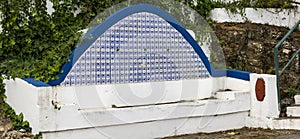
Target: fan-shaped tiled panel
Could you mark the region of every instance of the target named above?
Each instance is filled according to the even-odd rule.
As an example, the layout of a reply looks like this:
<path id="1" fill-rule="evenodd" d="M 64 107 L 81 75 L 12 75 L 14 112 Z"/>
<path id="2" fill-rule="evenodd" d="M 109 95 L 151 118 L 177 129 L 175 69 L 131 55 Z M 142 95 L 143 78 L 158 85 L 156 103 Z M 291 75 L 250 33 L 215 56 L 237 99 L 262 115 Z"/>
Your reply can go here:
<path id="1" fill-rule="evenodd" d="M 115 24 L 102 34 L 81 56 L 76 62 L 71 69 L 64 80 L 60 85 L 66 86 L 79 85 L 111 84 L 120 83 L 129 83 L 176 80 L 185 79 L 196 79 L 209 78 L 210 75 L 203 63 L 201 59 L 186 39 L 172 26 L 162 18 L 154 14 L 146 12 L 141 12 L 130 15 Z"/>

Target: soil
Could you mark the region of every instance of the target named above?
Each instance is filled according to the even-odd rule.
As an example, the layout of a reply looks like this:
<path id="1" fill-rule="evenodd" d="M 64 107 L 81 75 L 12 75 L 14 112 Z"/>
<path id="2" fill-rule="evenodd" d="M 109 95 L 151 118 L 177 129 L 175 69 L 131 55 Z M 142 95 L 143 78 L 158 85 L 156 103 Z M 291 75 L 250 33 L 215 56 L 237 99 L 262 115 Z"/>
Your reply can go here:
<path id="1" fill-rule="evenodd" d="M 300 139 L 300 130 L 275 130 L 256 128 L 246 128 L 246 127 L 241 129 L 224 131 L 211 133 L 201 133 L 184 135 L 168 137 L 162 139 Z"/>

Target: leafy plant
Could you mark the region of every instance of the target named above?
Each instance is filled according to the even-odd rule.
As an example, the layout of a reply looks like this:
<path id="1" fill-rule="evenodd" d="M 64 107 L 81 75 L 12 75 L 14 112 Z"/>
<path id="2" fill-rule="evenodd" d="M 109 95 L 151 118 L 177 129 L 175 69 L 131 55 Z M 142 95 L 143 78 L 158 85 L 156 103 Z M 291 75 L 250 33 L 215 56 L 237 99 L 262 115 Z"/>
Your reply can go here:
<path id="1" fill-rule="evenodd" d="M 242 15 L 246 14 L 245 13 L 245 8 L 266 8 L 282 8 L 280 9 L 289 8 L 293 8 L 292 1 L 282 0 L 245 0 L 240 0 L 236 1 L 228 2 L 223 2 L 219 1 L 215 2 L 214 6 L 217 8 L 224 8 L 233 13 L 238 13 Z"/>
<path id="2" fill-rule="evenodd" d="M 294 88 L 289 88 L 288 91 L 288 96 L 291 96 L 292 97 L 296 95 L 297 94 L 297 90 Z"/>
<path id="3" fill-rule="evenodd" d="M 15 112 L 7 103 L 5 103 L 6 96 L 5 95 L 5 84 L 3 82 L 3 78 L 4 77 L 0 76 L 0 110 L 2 114 L 5 118 L 9 118 L 12 122 L 13 125 L 15 130 L 23 129 L 27 131 L 27 132 L 31 132 L 32 129 L 31 128 L 28 121 L 24 121 L 23 119 L 23 115 L 21 112 L 18 116 Z"/>
<path id="4" fill-rule="evenodd" d="M 42 139 L 42 135 L 43 134 L 39 133 L 35 135 L 34 134 L 34 139 Z"/>
<path id="5" fill-rule="evenodd" d="M 76 0 L 72 1 L 68 0 L 50 0 L 53 4 L 54 12 L 51 14 L 47 12 L 47 0 L 30 0 L 26 1 L 12 0 L 2 0 L 0 3 L 0 22 L 2 29 L 0 33 L 0 75 L 5 75 L 12 78 L 17 77 L 22 78 L 29 77 L 44 81 L 46 82 L 50 80 L 56 79 L 62 65 L 69 60 L 69 56 L 71 52 L 76 46 L 78 39 L 81 34 L 78 31 L 85 28 L 88 24 L 97 14 L 105 9 L 109 6 L 114 3 L 108 0 Z M 3 116 L 11 119 L 14 129 L 24 129 L 30 133 L 31 129 L 28 122 L 23 120 L 23 115 L 21 112 L 18 116 L 13 109 L 5 102 L 5 85 L 3 82 L 3 77 L 0 76 L 0 110 Z M 113 2 L 120 2 L 120 0 L 116 0 Z"/>

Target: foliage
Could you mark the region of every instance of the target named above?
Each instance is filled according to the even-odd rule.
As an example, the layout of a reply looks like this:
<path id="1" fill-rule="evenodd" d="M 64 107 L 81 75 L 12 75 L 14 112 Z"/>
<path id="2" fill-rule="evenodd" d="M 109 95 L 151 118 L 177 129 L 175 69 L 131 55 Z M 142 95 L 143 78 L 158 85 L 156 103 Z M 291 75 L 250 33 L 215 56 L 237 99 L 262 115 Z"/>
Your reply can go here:
<path id="1" fill-rule="evenodd" d="M 181 2 L 188 6 L 192 8 L 196 11 L 203 17 L 206 19 L 208 19 L 210 14 L 210 11 L 214 8 L 216 7 L 216 2 L 215 2 L 211 0 L 177 0 L 175 1 Z"/>
<path id="2" fill-rule="evenodd" d="M 93 18 L 105 9 L 124 0 L 50 0 L 53 4 L 54 12 L 49 14 L 47 11 L 47 0 L 0 0 L 0 13 L 2 32 L 0 32 L 0 75 L 4 74 L 8 77 L 17 77 L 22 78 L 29 77 L 44 81 L 46 82 L 53 79 L 56 79 L 62 65 L 69 60 L 69 55 L 76 46 L 78 39 L 81 34 L 77 31 L 84 29 L 90 22 Z M 291 5 L 283 0 L 269 0 L 265 1 L 253 0 L 245 0 L 234 2 L 231 4 L 226 4 L 209 0 L 196 0 L 197 5 L 191 0 L 176 0 L 185 4 L 193 8 L 204 17 L 208 18 L 210 12 L 213 8 L 223 6 L 244 8 L 253 5 L 258 8 L 265 6 L 274 6 L 287 7 Z M 27 121 L 23 121 L 22 113 L 17 115 L 11 107 L 4 102 L 5 98 L 5 93 L 2 75 L 0 79 L 0 109 L 4 114 L 4 115 L 12 120 L 16 129 L 24 128 L 29 132 L 31 130 Z"/>
<path id="3" fill-rule="evenodd" d="M 2 0 L 0 4 L 2 32 L 0 34 L 0 73 L 14 77 L 30 77 L 35 78 L 38 80 L 48 81 L 56 78 L 63 63 L 67 62 L 69 58 L 69 55 L 76 45 L 80 35 L 79 30 L 84 29 L 87 25 L 95 16 L 113 3 L 107 0 L 106 1 L 90 0 L 77 0 L 73 1 L 65 0 L 51 0 L 55 11 L 51 14 L 47 13 L 46 0 L 19 1 L 15 0 Z M 114 2 L 121 2 L 118 0 Z"/>
<path id="4" fill-rule="evenodd" d="M 100 12 L 112 4 L 119 2 L 121 0 L 115 0 L 114 3 L 108 0 L 101 1 L 97 0 L 76 0 L 72 1 L 66 0 L 50 0 L 53 4 L 55 10 L 52 14 L 47 13 L 46 0 L 31 0 L 27 1 L 11 0 L 2 0 L 0 3 L 0 13 L 2 32 L 0 32 L 0 75 L 6 75 L 6 77 L 17 77 L 22 78 L 29 77 L 44 81 L 48 81 L 56 78 L 62 65 L 69 60 L 69 55 L 76 45 L 80 34 L 78 30 L 84 29 L 91 20 Z M 15 129 L 24 129 L 27 131 L 31 131 L 28 121 L 23 121 L 23 115 L 21 112 L 18 116 L 13 109 L 9 105 L 5 103 L 5 90 L 2 76 L 0 76 L 0 109 L 3 115 L 12 121 Z"/>
<path id="5" fill-rule="evenodd" d="M 12 122 L 13 125 L 15 130 L 23 129 L 27 131 L 27 132 L 31 132 L 31 128 L 28 121 L 23 121 L 23 115 L 21 112 L 18 116 L 15 112 L 7 103 L 5 103 L 6 96 L 5 95 L 5 84 L 3 82 L 4 77 L 0 76 L 0 110 L 2 114 L 5 118 L 9 118 Z"/>
<path id="6" fill-rule="evenodd" d="M 292 97 L 296 95 L 297 94 L 297 90 L 294 88 L 289 88 L 288 91 L 288 96 Z"/>
<path id="7" fill-rule="evenodd" d="M 34 138 L 35 139 L 42 139 L 42 135 L 43 134 L 39 133 L 35 135 Z"/>
<path id="8" fill-rule="evenodd" d="M 53 4 L 54 11 L 52 14 L 47 13 L 46 0 L 16 1 L 18 0 L 2 0 L 0 4 L 2 32 L 0 34 L 0 73 L 3 74 L 14 77 L 32 77 L 38 80 L 48 81 L 56 78 L 63 63 L 67 62 L 69 58 L 68 56 L 75 47 L 80 35 L 79 30 L 84 29 L 93 18 L 105 9 L 113 4 L 119 3 L 124 0 L 113 0 L 115 1 L 105 0 L 100 1 L 98 0 L 50 0 Z M 290 5 L 289 1 L 279 0 L 269 0 L 265 1 L 253 0 L 245 0 L 237 1 L 227 4 L 218 2 L 214 2 L 210 0 L 198 0 L 194 1 L 188 0 L 176 0 L 193 8 L 205 18 L 209 17 L 210 10 L 216 7 L 225 7 L 230 9 L 230 7 L 238 8 L 253 7 L 257 8 L 262 7 L 289 7 Z"/>
<path id="9" fill-rule="evenodd" d="M 282 8 L 280 9 L 288 8 L 292 8 L 293 6 L 291 1 L 283 0 L 246 0 L 236 0 L 238 1 L 233 1 L 228 3 L 217 1 L 214 5 L 215 8 L 224 8 L 230 11 L 231 12 L 235 13 L 239 13 L 243 15 L 244 15 L 245 9 L 246 8 L 250 7 L 253 8 Z"/>
<path id="10" fill-rule="evenodd" d="M 229 68 L 232 69 L 240 70 L 245 71 L 249 71 L 249 66 L 247 64 L 248 62 L 246 57 L 244 56 L 238 55 L 233 56 L 235 57 L 235 61 L 231 63 L 230 64 Z"/>
<path id="11" fill-rule="evenodd" d="M 282 0 L 235 0 L 231 2 L 226 2 L 218 0 L 175 0 L 181 2 L 197 11 L 200 15 L 209 20 L 210 11 L 215 8 L 224 8 L 234 13 L 239 13 L 243 15 L 244 13 L 245 8 L 251 7 L 256 9 L 257 8 L 282 8 L 280 9 L 289 8 L 293 8 L 292 1 Z"/>

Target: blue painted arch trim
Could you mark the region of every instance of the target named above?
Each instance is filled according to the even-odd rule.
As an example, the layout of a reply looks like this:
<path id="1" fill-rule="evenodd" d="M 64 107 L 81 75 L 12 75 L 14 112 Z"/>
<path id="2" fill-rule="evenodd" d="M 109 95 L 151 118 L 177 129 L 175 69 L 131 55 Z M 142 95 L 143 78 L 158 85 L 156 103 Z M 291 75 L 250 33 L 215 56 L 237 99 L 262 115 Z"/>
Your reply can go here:
<path id="1" fill-rule="evenodd" d="M 168 13 L 159 8 L 152 5 L 146 4 L 138 4 L 136 5 L 130 6 L 118 11 L 109 17 L 100 24 L 99 24 L 85 34 L 84 38 L 90 38 L 83 41 L 85 42 L 83 42 L 78 44 L 78 48 L 76 48 L 70 56 L 70 61 L 63 65 L 61 73 L 58 75 L 60 79 L 48 81 L 50 82 L 47 83 L 53 86 L 58 85 L 65 79 L 65 78 L 70 71 L 72 67 L 80 57 L 97 39 L 100 36 L 112 26 L 124 18 L 135 13 L 143 12 L 147 12 L 155 14 L 159 16 L 165 20 L 177 30 L 181 33 L 184 38 L 189 42 L 195 51 L 199 56 L 210 74 L 211 76 L 212 74 L 212 69 L 208 60 L 208 59 L 198 44 L 193 38 L 179 22 L 173 17 Z"/>
<path id="2" fill-rule="evenodd" d="M 22 78 L 23 80 L 32 85 L 38 87 L 49 87 L 52 86 L 41 81 L 36 80 L 33 78 Z"/>
<path id="3" fill-rule="evenodd" d="M 227 69 L 229 70 L 216 70 L 212 69 L 212 76 L 215 77 L 223 77 L 225 76 L 237 79 L 245 80 L 246 81 L 250 81 L 250 74 L 253 74 L 250 72 L 235 70 Z M 50 87 L 52 86 L 41 81 L 38 81 L 33 78 L 23 78 L 23 80 L 34 86 L 39 87 Z"/>
<path id="4" fill-rule="evenodd" d="M 227 70 L 227 77 L 229 77 L 243 80 L 248 81 L 250 81 L 250 76 L 251 72 L 242 71 L 238 70 L 234 70 L 231 69 Z"/>

